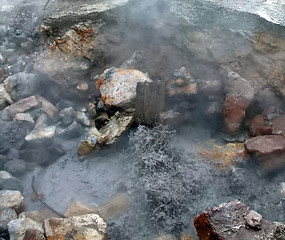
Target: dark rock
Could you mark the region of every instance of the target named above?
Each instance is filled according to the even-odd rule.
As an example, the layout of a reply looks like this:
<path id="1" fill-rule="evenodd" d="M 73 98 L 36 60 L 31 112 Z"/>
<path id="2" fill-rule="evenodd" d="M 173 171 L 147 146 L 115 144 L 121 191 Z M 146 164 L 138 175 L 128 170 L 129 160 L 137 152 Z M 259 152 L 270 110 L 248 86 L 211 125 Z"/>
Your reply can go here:
<path id="1" fill-rule="evenodd" d="M 5 171 L 0 171 L 0 190 L 15 190 L 22 191 L 23 189 L 23 185 L 22 187 L 21 181 L 14 177 L 9 173 Z"/>
<path id="2" fill-rule="evenodd" d="M 19 214 L 24 211 L 25 207 L 25 205 L 24 198 L 19 191 L 3 190 L 1 190 L 0 193 L 0 208 L 11 208 L 15 210 L 17 214 Z"/>
<path id="3" fill-rule="evenodd" d="M 4 84 L 7 91 L 8 92 L 9 92 L 13 99 L 17 101 L 23 98 L 29 97 L 30 96 L 38 92 L 39 91 L 40 81 L 40 77 L 35 74 L 29 73 L 20 72 L 20 73 L 15 74 L 5 79 Z"/>
<path id="4" fill-rule="evenodd" d="M 2 232 L 8 230 L 8 223 L 13 220 L 17 219 L 17 214 L 14 209 L 10 208 L 3 208 L 1 209 L 0 210 L 0 232 Z"/>
<path id="5" fill-rule="evenodd" d="M 263 168 L 267 170 L 273 170 L 285 166 L 285 137 L 280 135 L 268 135 L 264 136 L 258 136 L 250 139 L 245 142 L 245 144 L 247 151 L 254 154 L 259 161 Z"/>
<path id="6" fill-rule="evenodd" d="M 255 136 L 268 135 L 272 134 L 273 129 L 272 128 L 272 127 L 267 124 L 266 123 L 266 122 L 263 115 L 258 115 L 254 117 L 254 118 L 250 123 L 249 128 L 251 136 Z"/>
<path id="7" fill-rule="evenodd" d="M 240 239 L 238 240 L 260 239 L 281 240 L 284 238 L 285 230 L 285 225 L 280 223 L 272 223 L 262 219 L 261 215 L 253 211 L 250 211 L 249 207 L 237 200 L 232 202 L 222 204 L 206 211 L 197 216 L 194 220 L 194 224 L 198 234 L 200 240 L 233 240 Z"/>
<path id="8" fill-rule="evenodd" d="M 72 138 L 76 138 L 83 134 L 83 129 L 80 124 L 75 121 L 74 121 L 66 128 L 57 128 L 56 132 L 56 136 L 60 137 L 61 138 L 68 138 L 66 139 Z"/>
<path id="9" fill-rule="evenodd" d="M 4 170 L 10 173 L 15 174 L 20 174 L 25 173 L 25 172 L 27 169 L 27 164 L 24 160 L 20 159 L 14 159 L 12 160 L 11 160 L 4 164 Z"/>
<path id="10" fill-rule="evenodd" d="M 59 116 L 62 123 L 63 124 L 66 126 L 70 125 L 73 122 L 75 114 L 75 110 L 71 107 L 70 107 L 62 109 L 59 113 Z"/>
<path id="11" fill-rule="evenodd" d="M 233 135 L 233 134 L 237 133 L 244 118 L 248 107 L 252 101 L 254 96 L 254 90 L 248 81 L 242 78 L 237 74 L 233 72 L 228 72 L 228 80 L 226 92 L 226 98 L 224 104 L 224 121 L 225 127 L 228 132 Z"/>

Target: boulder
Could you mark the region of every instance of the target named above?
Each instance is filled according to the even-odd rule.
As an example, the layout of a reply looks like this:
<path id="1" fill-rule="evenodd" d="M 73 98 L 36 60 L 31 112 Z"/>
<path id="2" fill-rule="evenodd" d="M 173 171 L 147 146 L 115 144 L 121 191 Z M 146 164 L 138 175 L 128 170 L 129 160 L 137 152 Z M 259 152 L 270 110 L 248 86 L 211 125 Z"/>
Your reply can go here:
<path id="1" fill-rule="evenodd" d="M 267 221 L 262 218 L 262 216 L 254 211 L 251 211 L 248 206 L 243 203 L 236 200 L 231 202 L 221 204 L 217 207 L 215 207 L 204 212 L 197 216 L 194 220 L 194 224 L 198 234 L 200 240 L 210 240 L 214 239 L 219 240 L 234 240 L 238 239 L 241 240 L 258 239 L 277 240 L 281 240 L 284 238 L 285 230 L 285 225 L 280 223 L 272 223 Z"/>
<path id="2" fill-rule="evenodd" d="M 11 208 L 15 210 L 17 214 L 19 214 L 24 211 L 25 207 L 24 198 L 19 191 L 3 190 L 1 191 L 0 192 L 0 208 Z"/>
<path id="3" fill-rule="evenodd" d="M 250 139 L 245 142 L 245 144 L 247 151 L 255 155 L 264 169 L 268 170 L 272 170 L 277 169 L 285 165 L 285 137 L 280 135 L 267 135 L 263 136 L 258 136 Z"/>
<path id="4" fill-rule="evenodd" d="M 66 218 L 52 218 L 44 221 L 44 225 L 46 236 L 48 240 L 55 240 L 76 239 L 87 240 L 94 239 L 103 240 L 107 239 L 107 225 L 103 219 L 99 215 L 95 214 L 89 214 L 85 215 Z"/>
<path id="5" fill-rule="evenodd" d="M 13 190 L 22 191 L 23 189 L 23 187 L 20 180 L 14 177 L 9 173 L 5 171 L 0 171 L 0 190 Z"/>
<path id="6" fill-rule="evenodd" d="M 268 135 L 272 134 L 272 132 L 273 130 L 271 126 L 266 123 L 265 118 L 263 115 L 256 115 L 250 123 L 249 128 L 251 136 L 255 136 Z"/>
<path id="7" fill-rule="evenodd" d="M 16 220 L 17 218 L 17 214 L 14 209 L 10 208 L 1 208 L 0 211 L 0 232 L 2 232 L 8 230 L 8 223 L 13 220 Z"/>
<path id="8" fill-rule="evenodd" d="M 11 96 L 14 101 L 17 101 L 23 98 L 29 97 L 39 91 L 40 79 L 36 74 L 21 72 L 13 75 L 5 79 L 4 84 L 5 88 L 7 91 Z"/>
<path id="9" fill-rule="evenodd" d="M 10 238 L 10 240 L 45 240 L 44 231 L 42 224 L 36 222 L 28 218 L 23 218 L 21 219 L 13 220 L 8 223 L 8 227 Z"/>
<path id="10" fill-rule="evenodd" d="M 126 109 L 134 106 L 134 101 L 136 97 L 136 87 L 138 82 L 150 82 L 152 81 L 146 74 L 134 69 L 110 68 L 104 71 L 104 73 L 96 77 L 96 86 L 99 90 L 103 101 L 106 106 L 110 108 L 114 108 Z"/>
<path id="11" fill-rule="evenodd" d="M 237 133 L 244 118 L 248 107 L 252 101 L 254 96 L 254 90 L 248 81 L 244 79 L 234 72 L 228 72 L 228 79 L 226 91 L 226 98 L 224 104 L 224 121 L 225 127 L 228 132 L 233 135 Z"/>
<path id="12" fill-rule="evenodd" d="M 22 113 L 34 107 L 38 106 L 38 102 L 35 96 L 30 96 L 32 97 L 25 98 L 17 102 L 12 104 L 4 109 L 3 108 L 2 115 L 2 119 L 5 120 L 11 120 L 15 117 L 17 113 Z"/>

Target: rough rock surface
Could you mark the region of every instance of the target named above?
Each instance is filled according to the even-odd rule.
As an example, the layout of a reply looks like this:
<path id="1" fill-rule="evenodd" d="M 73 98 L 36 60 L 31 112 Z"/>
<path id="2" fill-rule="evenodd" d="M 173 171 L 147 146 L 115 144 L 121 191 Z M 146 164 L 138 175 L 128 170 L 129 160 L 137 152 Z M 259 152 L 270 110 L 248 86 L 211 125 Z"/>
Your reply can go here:
<path id="1" fill-rule="evenodd" d="M 21 180 L 19 180 L 11 175 L 11 174 L 5 171 L 0 171 L 0 190 L 13 190 L 22 191 L 23 189 L 23 187 L 20 181 Z"/>
<path id="2" fill-rule="evenodd" d="M 8 223 L 13 220 L 17 219 L 17 215 L 14 209 L 10 208 L 3 208 L 1 209 L 0 210 L 0 232 L 5 231 L 8 229 Z"/>
<path id="3" fill-rule="evenodd" d="M 237 200 L 232 202 L 222 204 L 206 211 L 197 216 L 194 220 L 194 224 L 199 236 L 200 240 L 237 240 L 235 239 L 244 240 L 250 240 L 248 239 L 256 240 L 260 239 L 267 240 L 280 240 L 284 239 L 285 229 L 285 225 L 280 223 L 272 223 L 262 219 L 260 214 L 255 214 L 250 211 L 249 207 Z M 258 223 L 258 227 L 254 224 L 249 225 L 248 222 L 252 223 L 256 221 Z"/>
<path id="4" fill-rule="evenodd" d="M 131 69 L 111 68 L 105 70 L 104 73 L 97 77 L 96 86 L 99 90 L 101 94 L 102 99 L 105 105 L 110 108 L 114 107 L 124 109 L 126 109 L 130 107 L 134 107 L 134 102 L 136 95 L 136 87 L 138 82 L 149 82 L 153 81 L 145 74 L 137 70 Z"/>
<path id="5" fill-rule="evenodd" d="M 224 121 L 226 130 L 231 134 L 237 133 L 244 118 L 246 113 L 247 108 L 252 101 L 254 96 L 254 90 L 248 81 L 244 79 L 234 72 L 228 72 L 228 80 L 226 92 L 226 97 L 224 105 Z"/>
<path id="6" fill-rule="evenodd" d="M 27 239 L 34 240 L 45 240 L 44 231 L 42 224 L 36 222 L 28 218 L 22 218 L 24 219 L 19 219 L 9 222 L 8 227 L 9 232 L 10 236 L 10 240 L 29 240 Z"/>
<path id="7" fill-rule="evenodd" d="M 1 191 L 0 192 L 0 208 L 11 208 L 15 210 L 17 214 L 21 213 L 25 208 L 24 198 L 19 191 L 3 190 Z"/>
<path id="8" fill-rule="evenodd" d="M 95 214 L 86 214 L 88 215 L 77 216 L 63 219 L 57 218 L 52 218 L 44 221 L 44 225 L 46 236 L 48 240 L 58 240 L 73 239 L 90 240 L 90 239 L 107 240 L 106 235 L 107 231 L 106 228 L 107 226 L 105 222 L 99 215 Z"/>
<path id="9" fill-rule="evenodd" d="M 245 142 L 246 149 L 251 153 L 253 153 L 257 158 L 264 169 L 269 170 L 273 170 L 285 166 L 285 137 L 280 135 L 267 135 L 263 136 L 258 136 L 250 139 Z"/>

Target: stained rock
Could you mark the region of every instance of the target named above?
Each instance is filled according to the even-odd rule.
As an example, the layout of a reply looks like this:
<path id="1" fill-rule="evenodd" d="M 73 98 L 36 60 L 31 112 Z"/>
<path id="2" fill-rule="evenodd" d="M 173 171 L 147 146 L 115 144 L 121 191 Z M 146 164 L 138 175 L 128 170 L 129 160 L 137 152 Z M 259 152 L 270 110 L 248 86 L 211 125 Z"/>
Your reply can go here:
<path id="1" fill-rule="evenodd" d="M 38 102 L 35 96 L 30 96 L 32 97 L 25 98 L 3 109 L 2 114 L 2 119 L 5 120 L 11 120 L 15 117 L 17 113 L 22 113 L 38 105 Z"/>
<path id="2" fill-rule="evenodd" d="M 24 211 L 25 207 L 24 198 L 19 191 L 3 190 L 1 191 L 0 192 L 0 208 L 11 208 L 15 210 L 17 214 L 19 214 Z"/>
<path id="3" fill-rule="evenodd" d="M 280 135 L 267 135 L 263 136 L 258 136 L 250 139 L 245 142 L 245 144 L 247 151 L 255 155 L 264 169 L 268 170 L 272 170 L 276 169 L 285 165 L 285 137 Z"/>
<path id="4" fill-rule="evenodd" d="M 244 118 L 248 107 L 252 101 L 254 96 L 254 90 L 248 81 L 244 79 L 234 72 L 228 72 L 228 80 L 226 92 L 226 98 L 224 104 L 224 121 L 225 127 L 228 132 L 233 135 L 233 134 L 237 133 Z"/>
<path id="5" fill-rule="evenodd" d="M 57 218 L 52 218 L 44 221 L 44 225 L 46 236 L 48 240 L 56 240 L 75 239 L 88 240 L 92 239 L 105 240 L 107 236 L 106 237 L 107 231 L 107 226 L 105 222 L 99 215 L 95 214 L 86 214 L 88 215 L 77 216 L 63 219 Z"/>
<path id="6" fill-rule="evenodd" d="M 217 207 L 215 207 L 204 212 L 197 216 L 194 220 L 194 224 L 198 234 L 200 240 L 209 240 L 213 239 L 222 240 L 234 240 L 238 239 L 240 240 L 257 239 L 280 240 L 284 239 L 285 229 L 285 225 L 280 223 L 272 223 L 262 219 L 261 215 L 250 210 L 248 206 L 241 202 L 236 200 L 236 201 L 221 204 Z"/>
<path id="7" fill-rule="evenodd" d="M 250 123 L 249 129 L 250 131 L 251 136 L 255 136 L 268 135 L 272 134 L 273 129 L 272 128 L 272 127 L 267 124 L 263 115 L 258 115 L 253 118 L 253 119 Z"/>
<path id="8" fill-rule="evenodd" d="M 1 208 L 0 211 L 0 232 L 6 231 L 8 228 L 8 224 L 10 221 L 15 220 L 17 219 L 17 215 L 14 209 L 10 208 Z"/>
<path id="9" fill-rule="evenodd" d="M 14 220 L 8 223 L 8 227 L 10 238 L 10 240 L 26 240 L 30 239 L 39 240 L 45 240 L 44 231 L 42 224 L 36 222 L 28 218 L 24 218 L 20 219 Z"/>
<path id="10" fill-rule="evenodd" d="M 23 187 L 19 179 L 18 179 L 14 177 L 9 173 L 5 171 L 0 171 L 0 190 L 13 190 L 22 191 L 23 189 Z"/>
<path id="11" fill-rule="evenodd" d="M 138 82 L 149 82 L 153 81 L 145 74 L 137 70 L 131 69 L 111 68 L 105 70 L 104 73 L 97 77 L 96 78 L 96 86 L 99 90 L 103 101 L 105 105 L 109 108 L 114 108 L 114 107 L 122 109 L 126 109 L 134 106 L 134 102 L 136 95 L 136 87 Z"/>

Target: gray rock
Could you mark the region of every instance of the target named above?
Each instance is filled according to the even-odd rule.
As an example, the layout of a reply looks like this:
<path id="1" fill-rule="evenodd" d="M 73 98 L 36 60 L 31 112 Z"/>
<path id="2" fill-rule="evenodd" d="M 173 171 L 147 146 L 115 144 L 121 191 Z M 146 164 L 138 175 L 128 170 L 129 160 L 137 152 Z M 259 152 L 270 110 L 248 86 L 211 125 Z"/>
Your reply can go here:
<path id="1" fill-rule="evenodd" d="M 5 231 L 8 229 L 8 223 L 13 220 L 16 220 L 17 218 L 17 214 L 14 209 L 10 208 L 2 208 L 4 209 L 0 209 L 0 232 Z"/>
<path id="2" fill-rule="evenodd" d="M 24 211 L 25 207 L 24 197 L 22 195 L 19 191 L 3 190 L 1 190 L 0 193 L 0 208 L 11 208 L 15 210 L 17 214 L 19 214 Z"/>
<path id="3" fill-rule="evenodd" d="M 36 222 L 28 218 L 23 218 L 25 219 L 19 219 L 9 222 L 8 227 L 9 232 L 10 236 L 10 240 L 23 240 L 30 239 L 45 240 L 44 231 L 42 224 Z"/>
<path id="4" fill-rule="evenodd" d="M 13 100 L 12 100 L 10 95 L 6 90 L 4 86 L 4 84 L 0 84 L 0 110 L 4 109 L 7 105 L 8 104 L 12 104 L 13 102 Z"/>
<path id="5" fill-rule="evenodd" d="M 59 113 L 59 116 L 62 123 L 66 126 L 70 125 L 73 122 L 75 114 L 75 110 L 71 107 L 70 107 L 62 109 Z"/>
<path id="6" fill-rule="evenodd" d="M 40 79 L 36 74 L 20 72 L 20 73 L 15 74 L 5 79 L 4 84 L 6 89 L 10 94 L 12 98 L 12 99 L 17 101 L 20 99 L 28 97 L 38 92 L 40 83 Z"/>
<path id="7" fill-rule="evenodd" d="M 35 123 L 33 119 L 29 113 L 17 113 L 14 118 L 13 120 L 16 121 L 22 121 L 27 122 L 33 124 Z"/>
<path id="8" fill-rule="evenodd" d="M 15 190 L 22 191 L 23 189 L 23 185 L 22 187 L 21 181 L 14 177 L 9 173 L 5 171 L 0 171 L 0 189 L 3 190 Z"/>
<path id="9" fill-rule="evenodd" d="M 82 111 L 78 112 L 75 113 L 75 118 L 77 122 L 84 126 L 89 127 L 91 126 L 91 123 L 86 113 Z"/>
<path id="10" fill-rule="evenodd" d="M 15 159 L 11 160 L 4 164 L 4 170 L 10 172 L 8 173 L 17 174 L 25 173 L 25 172 L 27 169 L 27 164 L 24 160 L 20 159 Z"/>
<path id="11" fill-rule="evenodd" d="M 47 115 L 48 116 L 51 118 L 55 117 L 58 112 L 57 108 L 51 103 L 46 99 L 38 95 L 36 95 L 36 98 L 39 104 L 39 105 L 42 109 Z"/>
<path id="12" fill-rule="evenodd" d="M 63 138 L 74 138 L 78 137 L 83 133 L 83 129 L 80 124 L 75 121 L 73 121 L 68 127 L 63 129 L 61 128 L 57 128 L 56 132 L 56 136 Z"/>
<path id="13" fill-rule="evenodd" d="M 250 227 L 259 229 L 261 228 L 262 220 L 262 216 L 258 213 L 255 211 L 251 210 L 245 217 L 246 225 L 248 225 Z"/>

